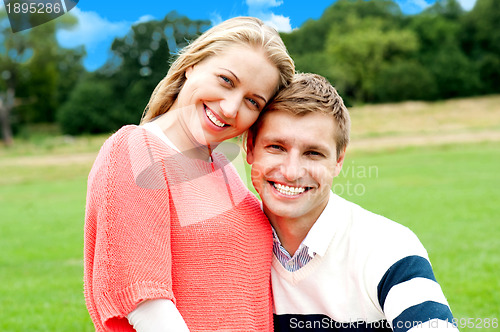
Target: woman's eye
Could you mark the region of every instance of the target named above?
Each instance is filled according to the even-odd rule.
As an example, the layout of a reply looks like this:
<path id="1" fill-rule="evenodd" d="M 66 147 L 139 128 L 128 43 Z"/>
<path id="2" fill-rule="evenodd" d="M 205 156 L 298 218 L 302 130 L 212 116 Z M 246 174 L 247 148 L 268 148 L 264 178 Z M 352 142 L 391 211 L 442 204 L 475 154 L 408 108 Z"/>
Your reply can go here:
<path id="1" fill-rule="evenodd" d="M 229 86 L 233 86 L 233 84 L 232 80 L 227 77 L 223 75 L 221 75 L 219 76 L 222 81 L 226 84 L 231 85 Z"/>
<path id="2" fill-rule="evenodd" d="M 260 109 L 260 107 L 259 103 L 254 100 L 255 99 L 249 98 L 248 97 L 249 102 L 255 107 L 258 109 Z"/>

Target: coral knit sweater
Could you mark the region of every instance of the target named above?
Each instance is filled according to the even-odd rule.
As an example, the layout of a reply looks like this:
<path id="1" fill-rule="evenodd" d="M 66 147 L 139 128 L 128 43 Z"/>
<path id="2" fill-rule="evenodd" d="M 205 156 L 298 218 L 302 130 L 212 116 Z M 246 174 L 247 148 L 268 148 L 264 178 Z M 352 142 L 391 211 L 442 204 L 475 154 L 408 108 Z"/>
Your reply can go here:
<path id="1" fill-rule="evenodd" d="M 126 125 L 105 142 L 89 174 L 86 211 L 84 261 L 84 283 L 86 304 L 97 331 L 134 331 L 126 317 L 143 299 L 165 298 L 173 301 L 189 327 L 190 331 L 272 331 L 272 303 L 270 283 L 270 268 L 272 253 L 272 238 L 270 226 L 260 208 L 258 200 L 246 188 L 232 165 L 221 154 L 215 154 L 213 163 L 188 158 L 174 150 L 145 128 Z"/>

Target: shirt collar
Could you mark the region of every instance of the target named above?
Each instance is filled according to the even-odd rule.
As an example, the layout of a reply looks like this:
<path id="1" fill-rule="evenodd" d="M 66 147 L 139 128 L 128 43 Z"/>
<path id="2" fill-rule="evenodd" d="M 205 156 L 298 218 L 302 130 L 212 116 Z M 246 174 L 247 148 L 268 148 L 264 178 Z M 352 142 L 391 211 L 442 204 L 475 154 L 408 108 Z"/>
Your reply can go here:
<path id="1" fill-rule="evenodd" d="M 307 246 L 309 251 L 309 255 L 317 254 L 321 256 L 324 256 L 335 234 L 336 223 L 335 208 L 334 210 L 335 205 L 334 201 L 337 196 L 331 192 L 327 205 L 311 228 L 302 243 Z"/>

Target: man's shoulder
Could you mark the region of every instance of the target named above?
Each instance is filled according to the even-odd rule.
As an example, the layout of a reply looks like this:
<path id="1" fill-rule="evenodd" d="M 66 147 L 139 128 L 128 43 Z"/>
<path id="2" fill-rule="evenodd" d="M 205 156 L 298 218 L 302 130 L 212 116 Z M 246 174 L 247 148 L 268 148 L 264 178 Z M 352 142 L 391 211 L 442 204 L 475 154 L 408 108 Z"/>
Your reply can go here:
<path id="1" fill-rule="evenodd" d="M 407 227 L 386 217 L 368 210 L 355 203 L 349 201 L 336 195 L 332 195 L 340 215 L 345 221 L 344 239 L 352 252 L 356 252 L 361 257 L 373 257 L 378 257 L 382 260 L 393 261 L 409 255 L 419 255 L 428 258 L 427 253 L 425 249 L 415 233 Z"/>
<path id="2" fill-rule="evenodd" d="M 357 204 L 341 198 L 345 202 L 345 206 L 350 210 L 350 219 L 353 230 L 354 231 L 361 236 L 366 237 L 372 241 L 388 241 L 406 239 L 416 239 L 416 236 L 414 232 L 406 226 L 389 218 L 375 212 L 368 210 Z"/>

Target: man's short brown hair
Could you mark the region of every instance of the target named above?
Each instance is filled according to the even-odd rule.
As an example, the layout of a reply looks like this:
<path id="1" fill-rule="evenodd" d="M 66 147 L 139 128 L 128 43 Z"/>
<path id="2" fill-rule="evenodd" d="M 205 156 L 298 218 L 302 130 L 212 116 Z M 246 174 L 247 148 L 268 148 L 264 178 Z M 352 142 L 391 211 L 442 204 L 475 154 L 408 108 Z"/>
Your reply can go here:
<path id="1" fill-rule="evenodd" d="M 249 129 L 249 133 L 252 137 L 254 143 L 263 119 L 267 113 L 275 111 L 285 111 L 298 116 L 302 116 L 312 112 L 318 112 L 332 116 L 335 121 L 336 131 L 335 135 L 337 158 L 340 154 L 347 146 L 349 142 L 350 130 L 350 118 L 349 113 L 342 99 L 335 88 L 323 77 L 317 74 L 305 73 L 296 74 L 288 87 L 282 89 L 261 113 L 254 125 Z"/>

